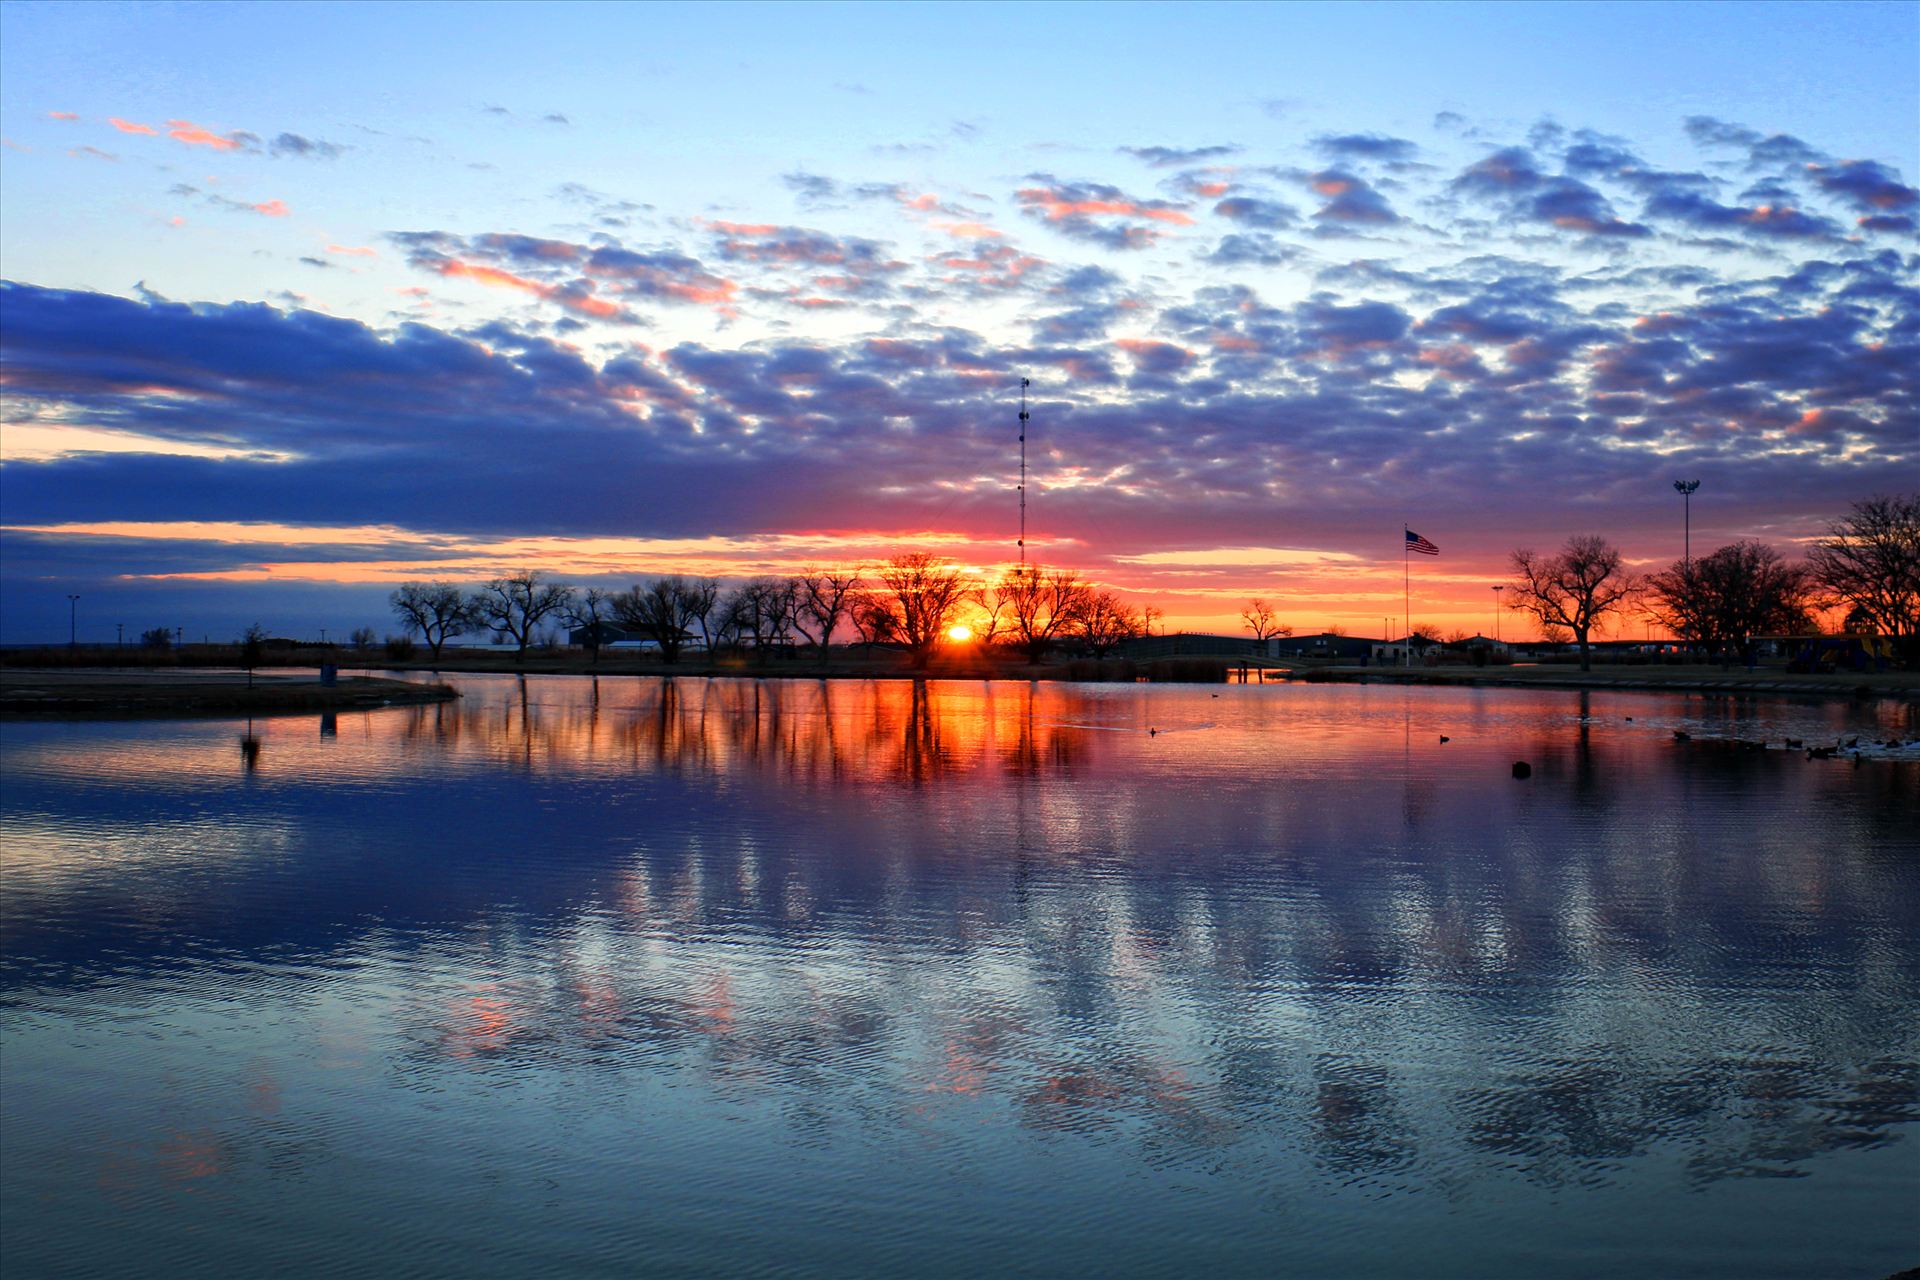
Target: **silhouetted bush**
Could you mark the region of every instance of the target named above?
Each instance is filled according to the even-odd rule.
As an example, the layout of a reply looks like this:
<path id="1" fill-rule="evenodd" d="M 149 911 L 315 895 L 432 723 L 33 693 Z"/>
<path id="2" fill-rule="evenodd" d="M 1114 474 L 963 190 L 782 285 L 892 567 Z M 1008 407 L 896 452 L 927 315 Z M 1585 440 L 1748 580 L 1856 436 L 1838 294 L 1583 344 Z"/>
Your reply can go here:
<path id="1" fill-rule="evenodd" d="M 408 661 L 414 657 L 416 649 L 415 642 L 408 636 L 388 636 L 384 643 L 385 654 L 389 659 L 397 661 Z"/>

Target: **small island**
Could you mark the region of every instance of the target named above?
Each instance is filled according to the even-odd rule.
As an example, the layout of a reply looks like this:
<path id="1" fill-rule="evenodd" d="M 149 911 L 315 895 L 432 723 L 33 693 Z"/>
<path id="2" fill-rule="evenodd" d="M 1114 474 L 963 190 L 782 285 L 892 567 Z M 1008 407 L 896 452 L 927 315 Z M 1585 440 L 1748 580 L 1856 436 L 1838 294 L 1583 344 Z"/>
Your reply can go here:
<path id="1" fill-rule="evenodd" d="M 324 684 L 316 673 L 290 674 L 219 670 L 69 669 L 11 670 L 0 671 L 0 717 L 133 717 L 239 713 L 253 715 L 320 713 L 376 709 L 384 706 L 435 703 L 459 697 L 447 684 L 410 682 L 370 676 L 345 676 Z"/>

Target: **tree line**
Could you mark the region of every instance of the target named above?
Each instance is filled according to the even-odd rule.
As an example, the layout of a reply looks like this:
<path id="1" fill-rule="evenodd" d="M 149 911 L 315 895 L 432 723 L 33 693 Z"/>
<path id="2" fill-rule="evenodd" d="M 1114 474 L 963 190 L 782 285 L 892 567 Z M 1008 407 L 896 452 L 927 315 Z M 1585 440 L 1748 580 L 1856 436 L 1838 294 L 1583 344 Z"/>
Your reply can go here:
<path id="1" fill-rule="evenodd" d="M 587 648 L 596 653 L 615 630 L 652 641 L 664 662 L 673 663 L 694 642 L 710 652 L 818 648 L 823 655 L 837 634 L 851 632 L 865 646 L 893 645 L 905 650 L 912 666 L 924 668 L 955 625 L 966 624 L 975 643 L 1013 649 L 1037 663 L 1053 649 L 1070 647 L 1098 658 L 1151 629 L 1159 611 L 1131 605 L 1071 570 L 1019 564 L 989 578 L 975 577 L 950 560 L 921 551 L 893 557 L 875 567 L 809 568 L 794 576 L 753 578 L 728 588 L 717 578 L 670 575 L 644 580 L 623 591 L 571 587 L 535 569 L 504 575 L 467 590 L 446 581 L 405 583 L 391 594 L 390 605 L 408 636 L 419 635 L 437 660 L 446 641 L 463 633 L 490 632 L 524 655 L 543 628 L 560 621 L 580 630 Z"/>
<path id="2" fill-rule="evenodd" d="M 1618 549 L 1599 535 L 1575 535 L 1555 554 L 1522 549 L 1512 552 L 1509 608 L 1532 616 L 1549 640 L 1572 639 L 1579 649 L 1582 670 L 1590 669 L 1589 634 L 1609 617 L 1638 610 L 1685 643 L 1729 655 L 1748 653 L 1754 637 L 1816 631 L 1815 612 L 1824 609 L 1845 609 L 1847 630 L 1868 631 L 1892 640 L 1906 666 L 1920 665 L 1920 495 L 1877 496 L 1852 504 L 1851 514 L 1830 524 L 1826 536 L 1812 543 L 1803 562 L 1791 562 L 1774 548 L 1754 539 L 1742 540 L 1642 577 L 1629 571 Z"/>

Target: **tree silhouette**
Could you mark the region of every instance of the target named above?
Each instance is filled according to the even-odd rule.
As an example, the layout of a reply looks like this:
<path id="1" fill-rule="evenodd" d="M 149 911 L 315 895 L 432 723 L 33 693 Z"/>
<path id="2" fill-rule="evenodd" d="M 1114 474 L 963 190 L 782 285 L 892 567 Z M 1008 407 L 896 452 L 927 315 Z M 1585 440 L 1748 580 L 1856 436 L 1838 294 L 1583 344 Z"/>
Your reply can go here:
<path id="1" fill-rule="evenodd" d="M 1578 646 L 1582 671 L 1590 671 L 1589 632 L 1609 614 L 1619 611 L 1635 592 L 1638 584 L 1624 568 L 1620 552 L 1599 535 L 1574 535 L 1557 555 L 1540 555 L 1529 549 L 1517 549 L 1510 556 L 1515 575 L 1509 607 L 1532 614 L 1545 632 L 1561 627 L 1572 633 Z"/>
<path id="2" fill-rule="evenodd" d="M 390 595 L 390 605 L 408 634 L 418 632 L 427 643 L 434 659 L 438 661 L 442 646 L 447 639 L 471 629 L 474 618 L 469 602 L 457 586 L 448 582 L 405 583 Z"/>

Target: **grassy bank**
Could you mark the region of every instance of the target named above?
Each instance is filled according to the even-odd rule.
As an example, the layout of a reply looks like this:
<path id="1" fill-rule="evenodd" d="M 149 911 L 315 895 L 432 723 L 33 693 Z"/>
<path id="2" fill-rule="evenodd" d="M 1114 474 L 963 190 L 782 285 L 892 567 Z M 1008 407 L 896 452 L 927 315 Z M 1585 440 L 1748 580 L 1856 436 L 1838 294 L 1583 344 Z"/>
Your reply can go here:
<path id="1" fill-rule="evenodd" d="M 1719 692 L 1866 697 L 1920 698 L 1920 673 L 1895 671 L 1862 673 L 1790 674 L 1782 665 L 1724 669 L 1716 665 L 1598 665 L 1586 673 L 1575 664 L 1543 664 L 1534 666 L 1413 668 L 1409 669 L 1327 666 L 1297 671 L 1291 678 L 1314 682 L 1410 683 L 1423 685 L 1536 687 L 1684 692 Z"/>
<path id="2" fill-rule="evenodd" d="M 371 709 L 383 706 L 443 701 L 459 696 L 449 686 L 363 676 L 341 677 L 336 684 L 324 685 L 312 676 L 258 675 L 250 682 L 244 672 L 71 669 L 0 670 L 0 716 L 11 718 L 130 717 L 215 714 L 307 714 Z"/>

